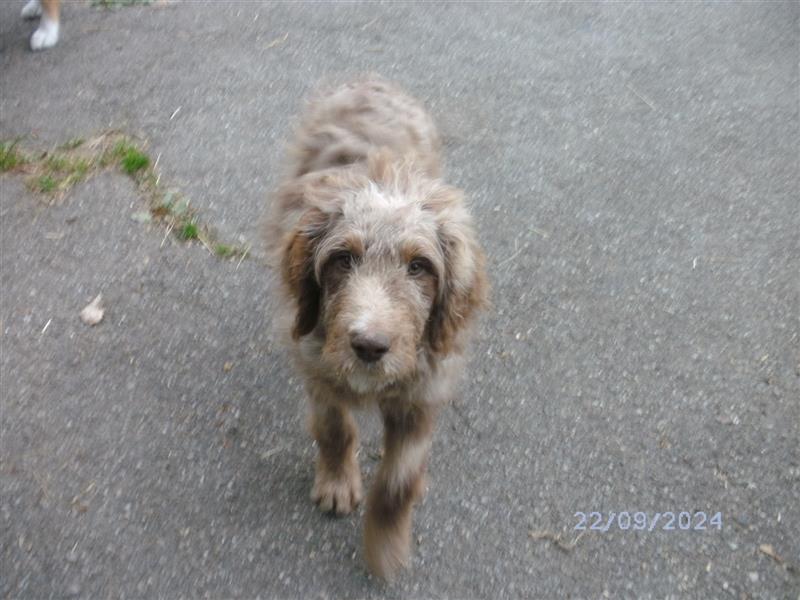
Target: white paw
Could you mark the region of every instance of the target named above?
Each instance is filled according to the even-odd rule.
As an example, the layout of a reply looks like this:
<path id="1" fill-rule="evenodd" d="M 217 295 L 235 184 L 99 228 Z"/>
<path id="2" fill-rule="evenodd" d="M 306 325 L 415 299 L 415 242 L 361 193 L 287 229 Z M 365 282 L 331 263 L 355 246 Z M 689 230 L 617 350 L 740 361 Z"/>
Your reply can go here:
<path id="1" fill-rule="evenodd" d="M 51 20 L 45 14 L 42 19 L 38 28 L 33 34 L 30 41 L 31 50 L 40 50 L 53 47 L 58 41 L 59 37 L 59 23 Z"/>
<path id="2" fill-rule="evenodd" d="M 42 12 L 41 5 L 39 0 L 29 0 L 22 9 L 21 14 L 22 19 L 32 19 L 41 16 Z"/>

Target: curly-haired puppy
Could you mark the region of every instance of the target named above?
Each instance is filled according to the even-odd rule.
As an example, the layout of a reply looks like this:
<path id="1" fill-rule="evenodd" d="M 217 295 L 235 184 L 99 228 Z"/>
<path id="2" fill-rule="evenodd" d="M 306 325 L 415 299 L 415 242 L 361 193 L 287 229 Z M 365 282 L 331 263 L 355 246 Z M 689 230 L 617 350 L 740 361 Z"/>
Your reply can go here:
<path id="1" fill-rule="evenodd" d="M 376 404 L 382 414 L 385 431 L 383 458 L 368 495 L 364 533 L 366 561 L 373 573 L 389 579 L 409 560 L 412 506 L 423 491 L 426 463 L 438 408 L 453 396 L 463 361 L 464 342 L 477 310 L 486 304 L 487 287 L 483 257 L 460 191 L 439 181 L 439 138 L 432 120 L 419 103 L 391 83 L 372 77 L 345 85 L 313 99 L 295 137 L 291 177 L 276 192 L 266 230 L 267 246 L 279 268 L 285 293 L 284 304 L 290 310 L 292 346 L 311 401 L 311 430 L 319 449 L 312 499 L 324 510 L 346 515 L 362 501 L 362 484 L 357 458 L 357 430 L 350 409 Z"/>

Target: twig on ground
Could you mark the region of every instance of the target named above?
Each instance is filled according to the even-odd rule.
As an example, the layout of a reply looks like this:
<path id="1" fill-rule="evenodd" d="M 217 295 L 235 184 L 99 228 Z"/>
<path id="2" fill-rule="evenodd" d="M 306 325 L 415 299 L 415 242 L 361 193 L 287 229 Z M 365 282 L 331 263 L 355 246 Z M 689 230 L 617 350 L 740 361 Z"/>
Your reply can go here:
<path id="1" fill-rule="evenodd" d="M 248 244 L 241 256 L 237 264 L 236 269 L 237 269 L 237 271 L 241 264 L 247 256 L 250 250 L 251 246 L 252 245 Z"/>
<path id="2" fill-rule="evenodd" d="M 542 531 L 530 531 L 529 534 L 532 539 L 537 540 L 544 539 L 550 541 L 560 550 L 567 553 L 571 552 L 576 546 L 578 542 L 586 531 L 582 531 L 572 542 L 565 542 L 563 539 L 561 534 L 557 534 L 550 531 L 540 530 Z"/>
<path id="3" fill-rule="evenodd" d="M 268 49 L 272 48 L 284 42 L 288 39 L 288 32 L 286 32 L 283 37 L 279 38 L 277 38 L 268 43 L 265 48 Z"/>

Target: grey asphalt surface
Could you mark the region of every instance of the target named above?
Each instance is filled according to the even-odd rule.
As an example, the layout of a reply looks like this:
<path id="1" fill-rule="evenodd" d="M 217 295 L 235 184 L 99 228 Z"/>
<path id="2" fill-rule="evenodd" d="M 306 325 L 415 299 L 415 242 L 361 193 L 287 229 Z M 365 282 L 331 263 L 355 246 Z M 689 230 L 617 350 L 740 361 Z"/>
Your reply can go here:
<path id="1" fill-rule="evenodd" d="M 4 598 L 120 597 L 295 598 L 800 598 L 800 79 L 800 7 L 797 3 L 500 5 L 187 3 L 102 10 L 81 2 L 64 6 L 62 40 L 54 50 L 33 55 L 26 47 L 33 26 L 18 19 L 22 2 L 0 3 L 0 140 L 24 136 L 24 146 L 41 149 L 114 127 L 145 139 L 164 182 L 184 192 L 224 237 L 253 244 L 253 258 L 227 262 L 129 217 L 146 206 L 130 179 L 108 172 L 77 186 L 56 206 L 48 206 L 14 174 L 0 176 L 0 394 L 0 595 Z M 366 575 L 361 556 L 361 513 L 337 520 L 319 514 L 309 501 L 314 449 L 305 431 L 301 386 L 269 325 L 271 279 L 258 259 L 258 221 L 281 172 L 283 145 L 303 98 L 319 81 L 373 70 L 400 82 L 428 105 L 444 133 L 448 180 L 466 189 L 491 263 L 494 309 L 482 322 L 462 397 L 441 419 L 433 450 L 429 493 L 415 515 L 413 568 L 389 586 Z M 721 512 L 722 530 L 576 531 L 575 512 Z M 365 413 L 361 460 L 368 484 L 381 440 L 375 417 Z M 101 291 L 108 310 L 104 322 L 91 329 L 79 320 L 78 311 Z M 536 532 L 562 536 L 562 546 Z"/>

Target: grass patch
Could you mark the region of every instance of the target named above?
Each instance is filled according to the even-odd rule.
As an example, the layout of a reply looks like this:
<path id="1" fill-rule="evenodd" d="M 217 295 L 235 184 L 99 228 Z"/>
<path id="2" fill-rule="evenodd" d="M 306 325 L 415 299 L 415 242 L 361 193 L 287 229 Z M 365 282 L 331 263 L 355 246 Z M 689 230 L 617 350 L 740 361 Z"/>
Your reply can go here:
<path id="1" fill-rule="evenodd" d="M 26 184 L 32 191 L 47 195 L 49 203 L 57 202 L 77 183 L 89 178 L 105 169 L 116 169 L 130 176 L 147 202 L 147 209 L 131 216 L 136 222 L 162 224 L 179 239 L 186 241 L 197 240 L 213 254 L 220 258 L 247 257 L 250 248 L 220 242 L 212 229 L 201 223 L 189 200 L 177 190 L 164 188 L 159 185 L 160 178 L 155 172 L 149 156 L 143 150 L 136 140 L 117 132 L 108 132 L 89 139 L 75 138 L 57 147 L 51 152 L 23 152 L 17 149 L 18 140 L 0 141 L 0 168 L 3 172 L 17 169 L 26 174 Z"/>
<path id="2" fill-rule="evenodd" d="M 249 247 L 244 247 L 236 245 L 231 245 L 220 243 L 216 243 L 213 248 L 214 253 L 219 257 L 223 259 L 239 258 L 243 260 L 249 254 Z"/>
<path id="3" fill-rule="evenodd" d="M 27 159 L 16 149 L 17 141 L 0 144 L 0 172 L 10 171 L 27 162 Z"/>
<path id="4" fill-rule="evenodd" d="M 60 146 L 59 147 L 60 150 L 64 150 L 66 151 L 73 150 L 79 147 L 86 141 L 82 138 L 74 138 L 69 140 Z"/>
<path id="5" fill-rule="evenodd" d="M 129 175 L 134 175 L 140 171 L 147 168 L 150 164 L 150 160 L 148 156 L 132 146 L 125 149 L 121 157 L 121 165 L 123 170 Z"/>
<path id="6" fill-rule="evenodd" d="M 189 222 L 183 224 L 181 228 L 179 234 L 182 239 L 187 240 L 193 240 L 199 238 L 199 230 L 197 224 L 194 222 Z"/>
<path id="7" fill-rule="evenodd" d="M 235 255 L 236 251 L 233 247 L 222 243 L 214 245 L 214 251 L 216 255 L 222 258 L 229 258 Z"/>
<path id="8" fill-rule="evenodd" d="M 49 175 L 43 175 L 38 177 L 36 181 L 36 187 L 40 192 L 45 193 L 51 193 L 57 189 L 58 185 L 58 181 Z"/>
<path id="9" fill-rule="evenodd" d="M 69 188 L 75 184 L 83 180 L 88 176 L 91 166 L 90 161 L 83 159 L 78 159 L 70 165 L 69 171 L 64 180 L 64 187 Z"/>
<path id="10" fill-rule="evenodd" d="M 150 157 L 126 139 L 121 139 L 115 144 L 110 152 L 106 152 L 101 160 L 104 166 L 118 161 L 123 171 L 129 175 L 133 176 L 143 170 L 148 168 L 150 164 Z"/>
<path id="11" fill-rule="evenodd" d="M 217 243 L 214 247 L 214 253 L 221 258 L 230 258 L 242 256 L 246 255 L 246 250 L 237 246 L 227 245 L 228 244 Z"/>
<path id="12" fill-rule="evenodd" d="M 46 193 L 51 193 L 57 191 L 67 191 L 75 184 L 87 178 L 93 165 L 91 160 L 87 158 L 62 154 L 43 155 L 43 157 L 31 165 L 35 173 L 33 188 Z"/>
<path id="13" fill-rule="evenodd" d="M 69 170 L 71 165 L 69 159 L 62 155 L 49 155 L 44 160 L 44 166 L 50 170 L 55 171 L 64 171 Z"/>

